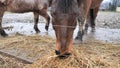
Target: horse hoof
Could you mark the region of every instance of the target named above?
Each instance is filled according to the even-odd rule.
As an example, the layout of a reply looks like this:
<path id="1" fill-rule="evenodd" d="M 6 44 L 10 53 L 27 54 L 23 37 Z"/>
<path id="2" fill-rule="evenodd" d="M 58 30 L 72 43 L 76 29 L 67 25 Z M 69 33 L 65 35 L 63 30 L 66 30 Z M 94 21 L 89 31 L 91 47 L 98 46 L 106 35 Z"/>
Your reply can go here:
<path id="1" fill-rule="evenodd" d="M 7 34 L 1 34 L 2 37 L 7 37 L 9 35 Z"/>
<path id="2" fill-rule="evenodd" d="M 73 43 L 74 44 L 81 44 L 83 42 L 81 40 L 75 39 Z"/>
<path id="3" fill-rule="evenodd" d="M 77 40 L 82 41 L 82 37 L 78 37 L 78 36 L 74 39 Z"/>
<path id="4" fill-rule="evenodd" d="M 3 30 L 0 30 L 0 32 L 1 36 L 6 37 L 9 35 Z"/>
<path id="5" fill-rule="evenodd" d="M 37 29 L 36 34 L 40 33 L 40 30 L 38 30 Z"/>
<path id="6" fill-rule="evenodd" d="M 92 27 L 91 32 L 95 32 L 95 27 Z"/>
<path id="7" fill-rule="evenodd" d="M 92 28 L 91 32 L 95 32 L 95 27 L 94 29 Z"/>
<path id="8" fill-rule="evenodd" d="M 48 31 L 49 26 L 45 26 L 46 31 Z"/>

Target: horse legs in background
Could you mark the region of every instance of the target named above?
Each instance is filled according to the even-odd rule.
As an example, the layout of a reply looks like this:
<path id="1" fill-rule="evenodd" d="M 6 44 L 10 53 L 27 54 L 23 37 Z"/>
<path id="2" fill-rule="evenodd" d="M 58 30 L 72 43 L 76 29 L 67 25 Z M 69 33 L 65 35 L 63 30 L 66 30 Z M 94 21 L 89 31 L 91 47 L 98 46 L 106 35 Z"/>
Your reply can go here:
<path id="1" fill-rule="evenodd" d="M 8 35 L 4 30 L 2 26 L 2 20 L 4 13 L 5 12 L 1 10 L 0 13 L 0 35 L 4 37 L 8 36 Z M 2 8 L 1 6 L 0 9 Z"/>
<path id="2" fill-rule="evenodd" d="M 90 23 L 92 30 L 93 33 L 95 30 L 95 24 L 96 26 L 95 21 L 95 20 L 97 16 L 99 9 L 99 7 L 97 7 L 93 9 L 90 9 Z"/>
<path id="3" fill-rule="evenodd" d="M 34 29 L 36 32 L 37 33 L 41 32 L 40 31 L 38 28 L 39 15 L 39 13 L 38 12 L 34 12 Z"/>
<path id="4" fill-rule="evenodd" d="M 50 17 L 47 13 L 45 16 L 45 17 L 47 21 L 47 22 L 45 26 L 46 31 L 48 31 L 50 22 Z"/>
<path id="5" fill-rule="evenodd" d="M 95 14 L 94 11 L 94 9 L 90 9 L 87 15 L 85 27 L 85 31 L 87 34 L 88 28 L 90 25 L 92 29 L 93 32 L 95 29 L 95 18 L 96 18 L 94 14 Z"/>
<path id="6" fill-rule="evenodd" d="M 48 20 L 45 26 L 46 31 L 48 31 L 50 22 L 50 18 L 48 18 Z"/>
<path id="7" fill-rule="evenodd" d="M 92 31 L 95 31 L 95 20 L 94 13 L 94 9 L 90 9 L 90 25 L 92 29 Z"/>
<path id="8" fill-rule="evenodd" d="M 87 23 L 85 18 L 81 19 L 78 19 L 79 29 L 79 30 L 75 39 L 78 40 L 82 41 L 83 40 L 83 36 L 85 32 L 85 28 L 86 24 Z"/>
<path id="9" fill-rule="evenodd" d="M 87 33 L 90 22 L 90 13 L 88 13 L 86 20 L 85 29 L 85 33 Z"/>
<path id="10" fill-rule="evenodd" d="M 39 12 L 34 12 L 34 21 L 35 25 L 34 23 L 34 28 L 37 34 L 38 33 L 41 31 L 38 29 L 38 27 L 39 15 L 43 16 L 46 20 L 47 22 L 45 26 L 46 31 L 48 31 L 50 20 L 50 18 L 46 11 L 40 11 L 42 12 L 37 13 Z"/>
<path id="11" fill-rule="evenodd" d="M 47 22 L 45 26 L 46 31 L 48 31 L 49 26 L 50 22 L 50 17 L 47 12 L 47 10 L 45 11 L 41 11 L 40 14 L 42 16 L 45 18 Z"/>

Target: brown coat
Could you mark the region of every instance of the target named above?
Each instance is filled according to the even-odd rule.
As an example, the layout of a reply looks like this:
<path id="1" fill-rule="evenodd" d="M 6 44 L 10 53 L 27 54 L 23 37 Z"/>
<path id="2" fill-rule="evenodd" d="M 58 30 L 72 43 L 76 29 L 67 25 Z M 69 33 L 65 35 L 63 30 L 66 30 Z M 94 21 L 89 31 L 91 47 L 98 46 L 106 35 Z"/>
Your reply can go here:
<path id="1" fill-rule="evenodd" d="M 35 11 L 40 10 L 46 8 L 48 4 L 48 1 L 46 0 L 0 0 L 1 4 L 4 4 L 4 8 L 5 7 L 7 11 L 19 13 L 25 12 L 29 12 L 35 10 Z M 45 6 L 46 4 L 46 7 Z M 0 5 L 0 7 L 1 7 L 1 6 Z"/>
<path id="2" fill-rule="evenodd" d="M 5 11 L 7 11 L 17 13 L 18 13 L 33 12 L 34 14 L 34 21 L 35 25 L 34 23 L 34 28 L 37 33 L 40 32 L 37 25 L 38 24 L 39 16 L 40 15 L 44 17 L 47 21 L 48 24 L 45 25 L 47 26 L 48 25 L 50 20 L 50 18 L 48 14 L 47 13 L 47 9 L 49 5 L 49 1 L 47 0 L 0 0 L 0 34 L 3 36 L 7 35 L 3 29 L 2 28 L 2 18 L 3 16 Z M 49 27 L 45 28 L 48 29 L 48 28 Z"/>

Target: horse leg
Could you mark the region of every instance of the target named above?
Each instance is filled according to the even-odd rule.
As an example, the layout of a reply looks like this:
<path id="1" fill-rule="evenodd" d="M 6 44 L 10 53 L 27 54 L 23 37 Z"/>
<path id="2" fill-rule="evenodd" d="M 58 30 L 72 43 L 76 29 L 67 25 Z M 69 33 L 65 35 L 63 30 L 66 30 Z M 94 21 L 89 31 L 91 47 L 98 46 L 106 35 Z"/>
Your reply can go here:
<path id="1" fill-rule="evenodd" d="M 4 12 L 5 11 L 0 11 L 0 32 L 1 36 L 5 37 L 9 35 L 4 31 L 4 29 L 2 27 L 2 20 Z"/>
<path id="2" fill-rule="evenodd" d="M 34 13 L 34 21 L 35 25 L 34 23 L 34 29 L 36 32 L 37 33 L 41 32 L 40 31 L 38 28 L 39 15 L 39 13 L 35 12 Z"/>
<path id="3" fill-rule="evenodd" d="M 88 13 L 86 20 L 85 29 L 85 33 L 87 33 L 90 21 L 90 17 L 89 14 L 91 13 Z"/>
<path id="4" fill-rule="evenodd" d="M 79 25 L 79 30 L 75 39 L 78 40 L 83 41 L 83 36 L 85 31 L 86 19 L 81 19 L 83 20 L 78 19 Z"/>
<path id="5" fill-rule="evenodd" d="M 46 17 L 47 21 L 47 22 L 45 26 L 46 31 L 48 31 L 50 22 L 50 18 L 48 14 L 47 15 L 47 19 Z"/>
<path id="6" fill-rule="evenodd" d="M 90 24 L 93 32 L 95 29 L 95 20 L 94 13 L 94 9 L 90 9 Z"/>
<path id="7" fill-rule="evenodd" d="M 97 16 L 99 10 L 99 6 L 93 9 L 91 9 L 90 15 L 91 19 L 90 17 L 91 22 L 90 22 L 92 30 L 93 32 L 95 29 L 95 20 Z"/>
<path id="8" fill-rule="evenodd" d="M 40 14 L 42 16 L 46 19 L 47 22 L 45 26 L 46 31 L 48 31 L 50 22 L 50 18 L 47 12 L 47 10 L 43 11 L 41 11 Z"/>

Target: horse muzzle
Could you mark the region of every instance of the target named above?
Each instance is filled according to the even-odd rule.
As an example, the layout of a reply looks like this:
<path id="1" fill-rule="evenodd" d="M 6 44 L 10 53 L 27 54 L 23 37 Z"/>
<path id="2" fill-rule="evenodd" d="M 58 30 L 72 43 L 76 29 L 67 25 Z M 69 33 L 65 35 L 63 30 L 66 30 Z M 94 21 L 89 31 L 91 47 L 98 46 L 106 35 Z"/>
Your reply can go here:
<path id="1" fill-rule="evenodd" d="M 60 51 L 56 50 L 55 49 L 55 54 L 59 56 L 58 57 L 62 59 L 67 58 L 71 55 L 73 55 L 69 52 L 61 53 Z"/>

